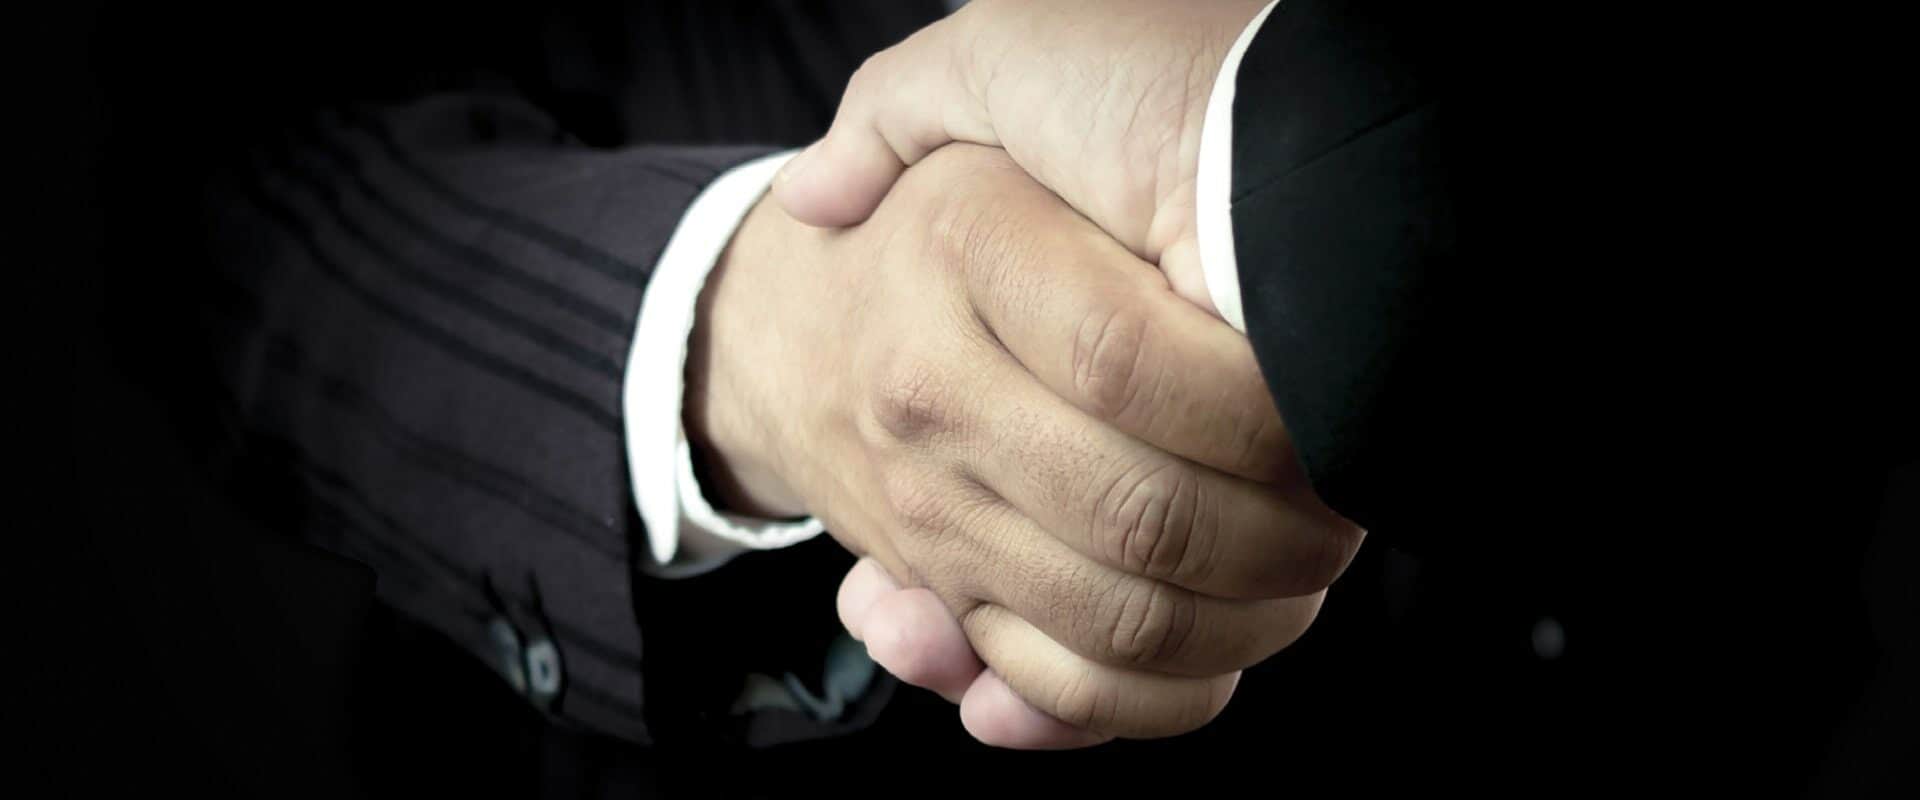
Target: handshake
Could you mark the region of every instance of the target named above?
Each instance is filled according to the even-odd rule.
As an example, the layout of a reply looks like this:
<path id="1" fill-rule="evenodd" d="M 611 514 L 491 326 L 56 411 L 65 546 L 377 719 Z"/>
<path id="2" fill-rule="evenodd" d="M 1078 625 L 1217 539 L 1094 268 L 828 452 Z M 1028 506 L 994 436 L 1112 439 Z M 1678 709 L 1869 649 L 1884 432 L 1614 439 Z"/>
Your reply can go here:
<path id="1" fill-rule="evenodd" d="M 855 76 L 829 136 L 798 157 L 741 226 L 703 291 L 687 364 L 686 430 L 711 468 L 705 484 L 717 503 L 746 514 L 817 517 L 860 560 L 839 590 L 842 623 L 890 673 L 958 703 L 967 730 L 988 744 L 1030 748 L 1086 746 L 1117 737 L 1171 736 L 1203 726 L 1227 704 L 1241 671 L 1289 645 L 1307 628 L 1365 534 L 1320 502 L 1301 467 L 1247 336 L 1223 321 L 1200 265 L 1202 217 L 1195 204 L 1208 102 L 1233 44 L 1263 4 L 1255 2 L 1034 4 L 981 0 L 874 58 Z"/>

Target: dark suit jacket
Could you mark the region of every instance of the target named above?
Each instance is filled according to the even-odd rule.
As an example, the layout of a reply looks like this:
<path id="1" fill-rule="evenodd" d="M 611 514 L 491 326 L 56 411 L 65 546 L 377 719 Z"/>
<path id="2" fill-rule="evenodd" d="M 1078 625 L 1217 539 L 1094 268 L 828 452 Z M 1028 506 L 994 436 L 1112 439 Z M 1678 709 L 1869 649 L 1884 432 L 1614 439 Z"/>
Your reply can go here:
<path id="1" fill-rule="evenodd" d="M 1760 783 L 1803 776 L 1854 694 L 1844 664 L 1863 648 L 1911 649 L 1864 635 L 1862 601 L 1897 604 L 1898 589 L 1861 589 L 1862 554 L 1889 485 L 1911 494 L 1891 470 L 1916 458 L 1915 398 L 1896 374 L 1915 358 L 1910 335 L 1895 333 L 1894 282 L 1821 257 L 1817 268 L 1764 269 L 1789 250 L 1742 194 L 1789 147 L 1719 103 L 1738 89 L 1699 90 L 1714 63 L 1747 63 L 1685 36 L 1687 20 L 1624 15 L 1617 22 L 1568 13 L 1356 0 L 1286 0 L 1259 31 L 1237 77 L 1231 205 L 1245 317 L 1264 374 L 1315 486 L 1332 507 L 1371 529 L 1375 541 L 1486 576 L 1531 575 L 1513 600 L 1549 608 L 1583 634 L 1566 655 L 1591 725 L 1656 723 L 1644 741 L 1688 767 L 1729 753 Z M 1682 58 L 1661 51 L 1656 27 L 1689 43 Z M 1742 141 L 1770 142 L 1750 160 Z"/>
<path id="2" fill-rule="evenodd" d="M 232 12 L 215 33 L 188 20 L 127 10 L 106 15 L 107 76 L 122 120 L 108 168 L 117 184 L 113 262 L 129 265 L 156 251 L 186 263 L 151 274 L 114 269 L 118 341 L 145 365 L 172 364 L 185 374 L 160 376 L 199 423 L 198 444 L 229 490 L 271 523 L 373 568 L 379 600 L 453 640 L 553 718 L 641 744 L 682 738 L 767 744 L 860 728 L 888 696 L 885 687 L 824 720 L 784 709 L 740 716 L 730 708 L 746 674 L 818 676 L 836 627 L 830 603 L 767 604 L 766 599 L 799 584 L 827 599 L 842 558 L 825 542 L 769 566 L 754 557 L 711 577 L 672 583 L 637 576 L 647 547 L 630 495 L 619 392 L 636 317 L 653 265 L 697 192 L 726 169 L 778 147 L 803 144 L 824 130 L 846 78 L 862 59 L 939 16 L 939 3 L 603 3 L 590 1 L 495 9 L 453 4 L 338 6 L 305 20 L 260 7 Z"/>

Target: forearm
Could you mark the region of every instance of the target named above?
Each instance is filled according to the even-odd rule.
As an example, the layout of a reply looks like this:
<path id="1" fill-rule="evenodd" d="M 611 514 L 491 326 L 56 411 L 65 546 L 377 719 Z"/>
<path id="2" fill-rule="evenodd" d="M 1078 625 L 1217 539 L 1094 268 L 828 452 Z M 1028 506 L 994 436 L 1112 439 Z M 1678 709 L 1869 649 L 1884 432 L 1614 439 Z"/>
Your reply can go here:
<path id="1" fill-rule="evenodd" d="M 644 739 L 639 634 L 631 588 L 643 533 L 631 511 L 620 386 L 641 300 L 660 248 L 703 183 L 753 150 L 635 148 L 610 152 L 554 147 L 537 114 L 513 101 L 439 96 L 376 117 L 325 120 L 267 149 L 212 193 L 210 223 L 221 374 L 258 463 L 286 471 L 300 491 L 308 534 L 374 565 L 387 600 L 447 633 L 555 713 L 628 738 Z M 505 138 L 486 137 L 475 120 L 492 120 Z M 560 667 L 552 682 L 541 683 L 544 657 Z"/>

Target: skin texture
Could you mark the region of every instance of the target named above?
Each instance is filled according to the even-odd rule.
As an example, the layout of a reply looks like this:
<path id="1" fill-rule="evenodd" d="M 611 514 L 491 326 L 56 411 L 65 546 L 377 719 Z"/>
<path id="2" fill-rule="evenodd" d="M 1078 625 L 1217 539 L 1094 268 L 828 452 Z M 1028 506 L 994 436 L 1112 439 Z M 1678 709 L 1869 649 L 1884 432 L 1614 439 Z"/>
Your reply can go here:
<path id="1" fill-rule="evenodd" d="M 1211 89 L 1230 45 L 1263 4 L 1262 0 L 1198 0 L 1176 4 L 1151 0 L 974 0 L 959 12 L 871 59 L 852 79 L 829 135 L 792 162 L 776 182 L 774 196 L 794 218 L 817 226 L 840 227 L 866 220 L 906 169 L 951 141 L 1003 147 L 1013 161 L 1140 258 L 1159 267 L 1173 292 L 1215 315 L 1198 259 L 1194 196 L 1201 129 Z M 993 686 L 999 677 L 963 654 L 953 630 L 922 619 L 928 600 L 916 589 L 893 584 L 883 568 L 852 570 L 842 590 L 873 601 L 840 611 L 851 629 L 894 631 L 889 637 L 918 643 L 918 654 L 891 647 L 873 653 L 881 665 L 910 682 L 954 696 L 953 674 L 973 674 Z M 1005 701 L 1005 691 L 985 691 L 981 696 L 1000 700 L 962 706 L 967 728 L 985 742 L 1015 747 L 1074 747 L 1103 740 L 1060 727 L 1044 715 Z M 927 653 L 949 654 L 950 661 L 926 671 Z"/>
<path id="2" fill-rule="evenodd" d="M 797 220 L 834 228 L 865 220 L 904 169 L 950 141 L 1004 147 L 1014 162 L 1142 259 L 1160 266 L 1177 294 L 1212 312 L 1198 260 L 1194 200 L 1200 135 L 1208 100 L 1226 53 L 1265 0 L 975 0 L 953 15 L 872 58 L 853 76 L 828 135 L 789 165 L 776 185 L 775 196 Z"/>
<path id="3" fill-rule="evenodd" d="M 999 150 L 955 144 L 930 155 L 905 174 L 862 226 L 828 231 L 796 222 L 767 200 L 750 213 L 704 290 L 689 359 L 688 430 L 714 467 L 710 490 L 733 509 L 768 515 L 814 514 L 849 550 L 868 558 L 842 588 L 842 618 L 891 672 L 961 702 L 963 723 L 988 743 L 1027 747 L 1072 746 L 1110 738 L 1172 736 L 1204 725 L 1226 704 L 1241 670 L 1291 643 L 1311 622 L 1362 533 L 1321 506 L 1307 487 L 1244 337 L 1171 292 L 1162 275 L 1047 191 Z"/>

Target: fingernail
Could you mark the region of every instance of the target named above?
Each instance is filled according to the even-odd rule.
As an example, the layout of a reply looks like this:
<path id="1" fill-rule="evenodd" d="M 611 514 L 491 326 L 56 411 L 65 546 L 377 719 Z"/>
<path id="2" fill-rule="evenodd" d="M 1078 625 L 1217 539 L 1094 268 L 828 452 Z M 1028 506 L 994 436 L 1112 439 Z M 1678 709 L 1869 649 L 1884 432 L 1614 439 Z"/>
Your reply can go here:
<path id="1" fill-rule="evenodd" d="M 813 156 L 820 145 L 817 141 L 785 164 L 776 177 L 777 182 L 784 184 L 798 177 L 809 166 Z"/>

